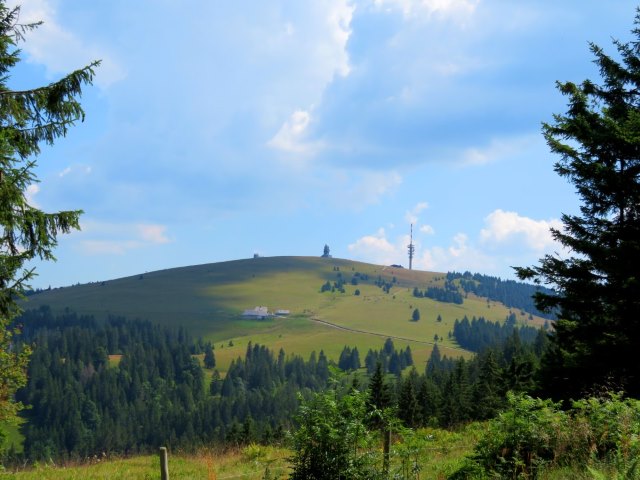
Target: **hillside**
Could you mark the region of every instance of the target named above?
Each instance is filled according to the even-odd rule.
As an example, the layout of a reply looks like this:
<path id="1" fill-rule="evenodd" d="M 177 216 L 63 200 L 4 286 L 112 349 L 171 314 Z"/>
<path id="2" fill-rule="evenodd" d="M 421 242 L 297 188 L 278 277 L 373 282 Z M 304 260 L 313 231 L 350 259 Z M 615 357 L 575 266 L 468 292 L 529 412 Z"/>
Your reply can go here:
<path id="1" fill-rule="evenodd" d="M 369 264 L 342 259 L 310 257 L 263 257 L 170 269 L 107 281 L 48 290 L 29 296 L 23 307 L 32 309 L 48 304 L 55 312 L 66 309 L 103 318 L 112 315 L 149 319 L 153 321 L 185 327 L 193 334 L 215 342 L 216 355 L 221 366 L 243 353 L 248 342 L 268 344 L 272 349 L 284 348 L 287 353 L 305 354 L 322 349 L 332 358 L 337 358 L 344 345 L 357 346 L 363 354 L 370 348 L 379 348 L 386 337 L 395 337 L 397 345 L 410 345 L 419 366 L 430 353 L 436 334 L 443 354 L 451 356 L 466 355 L 448 336 L 454 321 L 463 317 L 483 316 L 490 321 L 503 321 L 510 311 L 502 304 L 469 294 L 458 304 L 414 297 L 413 290 L 444 286 L 445 274 Z M 242 318 L 242 311 L 265 305 L 271 312 L 280 309 L 291 311 L 288 316 L 256 320 Z M 544 319 L 519 312 L 518 318 L 531 325 L 543 325 Z M 420 310 L 420 321 L 410 321 L 415 308 Z M 338 289 L 321 292 L 321 288 L 327 282 Z"/>

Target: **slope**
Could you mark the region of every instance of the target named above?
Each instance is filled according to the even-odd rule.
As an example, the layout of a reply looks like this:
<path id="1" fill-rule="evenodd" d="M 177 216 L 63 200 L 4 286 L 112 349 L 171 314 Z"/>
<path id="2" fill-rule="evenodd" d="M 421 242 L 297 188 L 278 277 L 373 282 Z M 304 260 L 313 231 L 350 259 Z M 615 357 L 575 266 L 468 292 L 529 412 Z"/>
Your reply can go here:
<path id="1" fill-rule="evenodd" d="M 449 336 L 454 321 L 463 317 L 483 316 L 490 321 L 503 321 L 510 311 L 501 304 L 469 294 L 460 305 L 413 297 L 413 289 L 444 285 L 445 274 L 376 265 L 341 259 L 309 257 L 263 257 L 170 269 L 107 281 L 49 290 L 30 296 L 23 307 L 32 309 L 48 304 L 55 312 L 66 309 L 103 318 L 112 315 L 140 318 L 185 327 L 193 334 L 214 342 L 218 361 L 221 367 L 243 353 L 248 341 L 265 344 L 276 351 L 283 347 L 287 353 L 307 354 L 323 349 L 330 358 L 337 358 L 344 345 L 357 346 L 363 358 L 368 348 L 379 348 L 386 337 L 395 338 L 397 346 L 410 345 L 417 363 L 424 363 L 430 352 L 436 335 L 442 352 L 450 356 L 466 355 Z M 267 306 L 270 311 L 281 309 L 291 311 L 290 315 L 259 320 L 242 318 L 242 312 L 258 305 Z M 522 322 L 540 326 L 545 320 L 535 317 L 529 321 L 523 313 Z M 421 321 L 410 321 L 415 308 L 420 310 Z M 327 281 L 333 289 L 322 293 L 321 288 Z"/>

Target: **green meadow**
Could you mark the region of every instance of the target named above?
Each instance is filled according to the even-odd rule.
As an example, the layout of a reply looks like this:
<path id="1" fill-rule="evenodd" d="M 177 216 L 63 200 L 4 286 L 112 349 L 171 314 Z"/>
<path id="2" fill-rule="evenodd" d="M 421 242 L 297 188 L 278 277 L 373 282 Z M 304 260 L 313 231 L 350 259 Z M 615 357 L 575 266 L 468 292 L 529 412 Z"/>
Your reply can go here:
<path id="1" fill-rule="evenodd" d="M 59 313 L 67 308 L 78 313 L 104 318 L 112 315 L 139 318 L 186 328 L 194 336 L 200 336 L 214 344 L 218 367 L 223 373 L 231 360 L 243 355 L 249 342 L 264 344 L 277 352 L 281 347 L 289 354 L 309 355 L 313 351 L 323 350 L 328 357 L 336 360 L 345 345 L 359 348 L 362 361 L 369 348 L 379 349 L 387 337 L 392 337 L 397 348 L 411 347 L 417 366 L 424 365 L 431 352 L 436 334 L 442 354 L 450 356 L 467 356 L 448 335 L 457 319 L 483 316 L 490 321 L 503 321 L 510 311 L 503 305 L 470 295 L 461 306 L 412 296 L 414 286 L 422 289 L 443 284 L 445 274 L 382 266 L 341 259 L 310 257 L 264 257 L 169 269 L 117 279 L 48 290 L 29 297 L 22 307 L 34 309 L 46 304 Z M 242 312 L 260 305 L 268 307 L 269 311 L 283 309 L 292 312 L 287 316 L 256 320 L 242 318 Z M 319 291 L 324 283 L 338 281 L 340 275 L 344 281 L 344 293 Z M 521 315 L 522 323 L 542 325 L 545 320 Z M 388 293 L 374 283 L 379 279 L 393 286 Z M 421 318 L 418 322 L 411 321 L 412 311 L 419 308 Z M 357 286 L 350 283 L 357 272 L 359 280 Z"/>

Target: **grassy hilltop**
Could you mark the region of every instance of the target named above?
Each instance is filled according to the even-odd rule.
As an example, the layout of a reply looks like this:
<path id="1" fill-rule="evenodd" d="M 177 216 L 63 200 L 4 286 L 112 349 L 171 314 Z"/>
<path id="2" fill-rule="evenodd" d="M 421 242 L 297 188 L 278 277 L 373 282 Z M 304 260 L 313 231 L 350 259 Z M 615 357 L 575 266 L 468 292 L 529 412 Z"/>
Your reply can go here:
<path id="1" fill-rule="evenodd" d="M 288 353 L 308 354 L 323 349 L 328 356 L 336 360 L 344 345 L 357 346 L 363 358 L 369 348 L 380 348 L 385 338 L 392 337 L 397 346 L 411 345 L 417 365 L 423 365 L 431 351 L 435 335 L 442 339 L 438 342 L 443 354 L 457 356 L 466 354 L 449 337 L 454 321 L 463 317 L 482 316 L 491 321 L 503 321 L 510 310 L 499 303 L 469 295 L 461 305 L 414 297 L 413 289 L 444 285 L 445 274 L 369 264 L 344 259 L 309 257 L 262 257 L 163 270 L 112 280 L 49 290 L 30 296 L 23 307 L 33 308 L 48 304 L 55 312 L 68 308 L 80 314 L 89 314 L 101 318 L 112 315 L 140 318 L 185 327 L 193 334 L 214 342 L 217 360 L 222 371 L 231 359 L 243 354 L 248 342 L 265 344 L 276 350 L 282 347 Z M 242 311 L 260 305 L 267 306 L 270 311 L 284 309 L 292 312 L 288 317 L 253 320 L 241 318 Z M 335 282 L 344 279 L 344 292 L 320 292 L 324 282 Z M 545 320 L 521 315 L 522 320 L 540 326 Z M 410 321 L 414 308 L 419 308 L 421 319 L 416 322 Z M 388 293 L 375 283 L 392 285 Z M 359 284 L 351 284 L 355 275 Z"/>

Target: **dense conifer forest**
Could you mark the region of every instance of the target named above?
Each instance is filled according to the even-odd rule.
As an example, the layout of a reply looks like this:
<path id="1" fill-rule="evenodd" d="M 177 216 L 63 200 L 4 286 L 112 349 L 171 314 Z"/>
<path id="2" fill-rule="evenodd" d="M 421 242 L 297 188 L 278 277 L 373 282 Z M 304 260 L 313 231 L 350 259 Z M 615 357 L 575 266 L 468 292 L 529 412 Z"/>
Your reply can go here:
<path id="1" fill-rule="evenodd" d="M 69 312 L 55 316 L 48 307 L 25 312 L 18 321 L 22 329 L 21 341 L 34 345 L 26 386 L 18 392 L 18 399 L 30 407 L 24 413 L 24 457 L 30 460 L 57 458 L 84 458 L 106 452 L 128 454 L 152 450 L 160 445 L 190 449 L 213 442 L 223 444 L 269 443 L 282 440 L 285 432 L 295 427 L 292 420 L 301 400 L 327 388 L 330 379 L 340 384 L 345 393 L 352 386 L 383 389 L 385 400 L 407 426 L 438 425 L 450 426 L 478 418 L 489 418 L 502 404 L 507 389 L 524 391 L 531 389 L 544 335 L 521 337 L 512 321 L 499 328 L 501 335 L 495 336 L 496 325 L 477 320 L 458 322 L 460 332 L 467 323 L 495 343 L 483 345 L 483 352 L 470 361 L 441 357 L 437 344 L 426 366 L 416 368 L 409 347 L 398 350 L 388 338 L 379 350 L 369 350 L 365 357 L 366 374 L 361 368 L 358 349 L 345 346 L 337 366 L 321 352 L 313 352 L 308 359 L 288 355 L 282 350 L 276 353 L 265 346 L 249 343 L 244 357 L 233 360 L 223 380 L 216 369 L 208 376 L 195 356 L 211 349 L 210 344 L 192 339 L 187 331 L 160 326 L 147 321 L 113 318 L 103 321 Z"/>
<path id="2" fill-rule="evenodd" d="M 503 280 L 497 277 L 474 273 L 467 271 L 463 273 L 453 272 L 447 272 L 447 283 L 457 281 L 464 292 L 472 293 L 480 297 L 485 297 L 489 300 L 503 303 L 507 307 L 521 310 L 548 319 L 556 319 L 555 311 L 541 311 L 536 306 L 534 298 L 535 294 L 539 292 L 549 295 L 554 295 L 554 291 L 548 288 L 543 287 L 511 280 Z"/>

